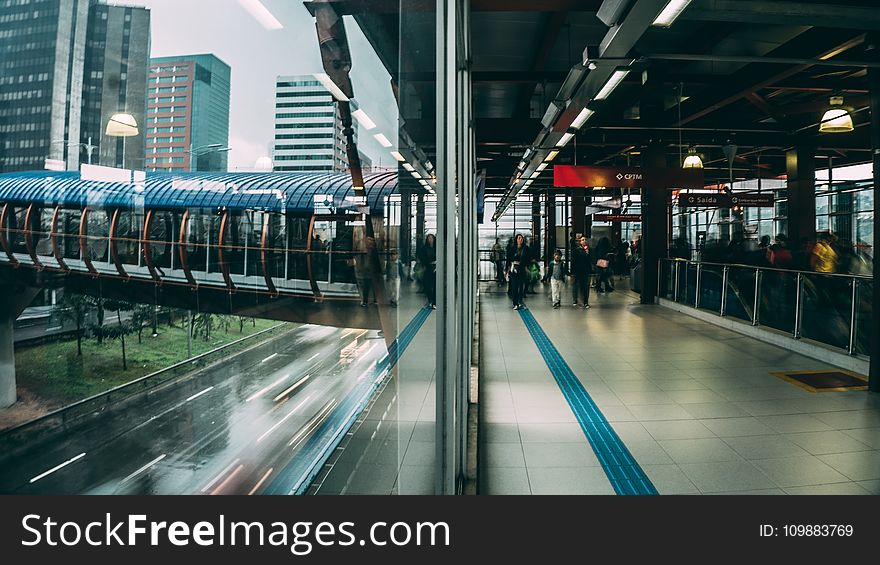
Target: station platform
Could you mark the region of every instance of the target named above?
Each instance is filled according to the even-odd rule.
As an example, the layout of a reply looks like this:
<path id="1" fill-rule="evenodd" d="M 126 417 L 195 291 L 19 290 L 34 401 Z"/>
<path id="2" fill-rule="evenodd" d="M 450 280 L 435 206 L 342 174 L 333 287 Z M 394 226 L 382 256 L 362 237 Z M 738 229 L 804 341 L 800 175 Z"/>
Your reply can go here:
<path id="1" fill-rule="evenodd" d="M 590 310 L 572 306 L 570 285 L 564 288 L 561 309 L 552 309 L 548 286 L 538 285 L 538 294 L 527 296 L 527 310 L 514 311 L 504 288 L 488 282 L 481 286 L 480 494 L 880 494 L 880 396 L 865 391 L 810 392 L 779 378 L 772 373 L 831 369 L 827 365 L 659 306 L 639 304 L 639 296 L 623 289 L 625 280 L 610 294 L 591 293 Z"/>

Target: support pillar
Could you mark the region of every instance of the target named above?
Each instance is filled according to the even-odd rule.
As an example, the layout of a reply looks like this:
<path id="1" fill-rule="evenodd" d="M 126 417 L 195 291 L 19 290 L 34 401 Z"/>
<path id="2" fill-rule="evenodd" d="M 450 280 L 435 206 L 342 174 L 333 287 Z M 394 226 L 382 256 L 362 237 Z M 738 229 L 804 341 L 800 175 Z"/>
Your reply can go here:
<path id="1" fill-rule="evenodd" d="M 27 287 L 16 287 L 4 284 L 0 286 L 0 295 L 4 296 L 0 304 L 0 409 L 14 405 L 17 399 L 14 348 L 14 322 L 39 293 L 39 289 Z"/>
<path id="2" fill-rule="evenodd" d="M 880 285 L 878 285 L 878 269 L 880 265 L 877 251 L 878 233 L 880 233 L 880 217 L 876 212 L 876 202 L 880 202 L 880 68 L 869 68 L 868 73 L 870 96 L 871 123 L 870 128 L 873 162 L 873 186 L 875 209 L 873 216 L 873 226 L 874 232 L 873 249 L 873 305 L 874 311 L 870 314 L 876 322 L 878 304 L 880 304 Z M 869 390 L 876 393 L 880 391 L 880 328 L 874 322 L 869 344 L 870 365 L 869 374 Z M 873 60 L 880 60 L 880 34 L 873 34 L 868 37 L 868 46 L 867 53 Z"/>
<path id="3" fill-rule="evenodd" d="M 536 193 L 532 195 L 532 200 L 531 213 L 532 217 L 531 230 L 531 235 L 532 241 L 536 241 L 540 242 L 542 227 L 540 201 L 540 195 Z"/>
<path id="4" fill-rule="evenodd" d="M 642 190 L 641 198 L 643 227 L 640 247 L 641 261 L 641 304 L 654 304 L 658 291 L 658 285 L 659 259 L 666 256 L 668 248 L 667 242 L 669 234 L 667 209 L 669 196 L 667 186 L 652 186 Z M 666 164 L 666 157 L 664 144 L 653 142 L 646 147 L 643 156 L 643 167 L 648 168 L 664 168 Z"/>
<path id="5" fill-rule="evenodd" d="M 802 249 L 804 243 L 815 239 L 816 232 L 815 169 L 815 148 L 805 145 L 800 145 L 786 152 L 788 208 L 787 216 L 788 220 L 788 235 L 790 247 L 793 251 Z"/>
<path id="6" fill-rule="evenodd" d="M 425 235 L 425 202 L 423 194 L 419 194 L 416 203 L 416 224 L 415 228 L 416 246 L 416 254 L 424 243 Z"/>
<path id="7" fill-rule="evenodd" d="M 547 262 L 551 260 L 557 247 L 556 203 L 555 194 L 548 193 L 545 202 L 545 239 L 544 256 Z"/>
<path id="8" fill-rule="evenodd" d="M 571 197 L 571 230 L 576 234 L 585 234 L 586 232 L 585 216 L 586 208 L 586 198 L 582 190 Z"/>

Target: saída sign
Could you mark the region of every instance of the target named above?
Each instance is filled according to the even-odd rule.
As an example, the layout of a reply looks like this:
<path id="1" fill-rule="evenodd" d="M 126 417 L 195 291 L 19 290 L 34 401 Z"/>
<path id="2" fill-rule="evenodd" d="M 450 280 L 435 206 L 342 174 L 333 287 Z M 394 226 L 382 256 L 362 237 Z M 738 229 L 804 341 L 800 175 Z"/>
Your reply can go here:
<path id="1" fill-rule="evenodd" d="M 679 207 L 716 207 L 727 208 L 735 206 L 744 207 L 772 207 L 774 204 L 774 198 L 773 194 L 738 194 L 716 193 L 698 193 L 694 194 L 679 194 Z"/>
<path id="2" fill-rule="evenodd" d="M 641 168 L 597 167 L 589 166 L 556 165 L 554 169 L 554 186 L 567 188 L 604 187 L 672 189 L 704 189 L 703 169 Z"/>

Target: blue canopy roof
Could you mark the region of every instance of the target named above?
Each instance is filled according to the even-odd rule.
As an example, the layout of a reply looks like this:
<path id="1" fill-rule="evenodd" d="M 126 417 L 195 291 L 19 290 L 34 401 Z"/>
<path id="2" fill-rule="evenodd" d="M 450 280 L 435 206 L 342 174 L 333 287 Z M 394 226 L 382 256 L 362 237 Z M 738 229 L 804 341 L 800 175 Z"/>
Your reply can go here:
<path id="1" fill-rule="evenodd" d="M 314 211 L 315 195 L 327 195 L 335 208 L 356 207 L 355 195 L 350 174 L 344 173 L 174 173 L 147 173 L 144 183 L 106 182 L 82 179 L 79 172 L 36 171 L 0 175 L 0 201 L 21 204 L 38 204 L 42 206 L 124 208 L 145 207 L 149 209 L 225 208 L 231 210 L 261 210 L 309 214 Z M 398 176 L 395 171 L 365 175 L 364 186 L 371 211 L 381 211 L 384 206 L 384 198 L 397 192 Z"/>

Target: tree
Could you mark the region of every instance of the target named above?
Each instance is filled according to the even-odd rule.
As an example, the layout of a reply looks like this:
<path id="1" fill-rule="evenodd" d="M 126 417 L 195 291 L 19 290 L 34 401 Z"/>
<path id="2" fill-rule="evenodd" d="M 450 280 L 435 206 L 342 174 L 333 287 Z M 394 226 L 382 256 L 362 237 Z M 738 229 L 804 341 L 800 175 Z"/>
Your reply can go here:
<path id="1" fill-rule="evenodd" d="M 113 339 L 120 338 L 122 346 L 122 352 L 123 370 L 127 370 L 127 359 L 126 352 L 125 335 L 135 331 L 131 320 L 122 320 L 121 311 L 132 311 L 134 307 L 131 303 L 117 300 L 103 300 L 103 307 L 111 311 L 116 311 L 117 315 L 117 325 L 111 326 L 98 325 L 92 330 L 98 334 L 99 342 L 104 336 Z"/>
<path id="2" fill-rule="evenodd" d="M 142 334 L 144 327 L 154 322 L 155 318 L 155 309 L 153 305 L 138 304 L 134 304 L 132 308 L 132 313 L 130 321 L 132 328 L 138 335 L 138 343 L 142 343 Z"/>
<path id="3" fill-rule="evenodd" d="M 95 304 L 94 300 L 88 296 L 65 292 L 61 302 L 61 307 L 60 314 L 62 321 L 67 320 L 73 321 L 76 325 L 77 355 L 82 357 L 82 342 L 83 334 L 89 314 L 94 310 Z"/>

